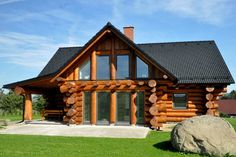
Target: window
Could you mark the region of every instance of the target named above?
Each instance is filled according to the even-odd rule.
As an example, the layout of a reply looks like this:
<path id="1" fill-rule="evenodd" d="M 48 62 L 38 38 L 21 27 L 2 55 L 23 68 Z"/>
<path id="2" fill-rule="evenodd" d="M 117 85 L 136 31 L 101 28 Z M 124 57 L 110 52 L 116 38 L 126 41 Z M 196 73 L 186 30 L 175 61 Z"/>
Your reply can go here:
<path id="1" fill-rule="evenodd" d="M 109 124 L 110 108 L 110 93 L 108 92 L 97 92 L 97 123 L 100 124 Z"/>
<path id="2" fill-rule="evenodd" d="M 186 109 L 187 107 L 187 94 L 183 93 L 175 93 L 174 95 L 173 93 L 174 108 L 179 109 Z"/>
<path id="3" fill-rule="evenodd" d="M 79 79 L 82 80 L 89 80 L 90 78 L 90 60 L 89 59 L 85 61 L 79 68 Z"/>
<path id="4" fill-rule="evenodd" d="M 137 110 L 136 113 L 137 120 L 137 124 L 143 124 L 144 122 L 144 92 L 137 92 L 136 103 Z"/>
<path id="5" fill-rule="evenodd" d="M 144 62 L 138 57 L 137 58 L 137 78 L 148 78 L 148 65 Z"/>
<path id="6" fill-rule="evenodd" d="M 85 122 L 90 122 L 90 104 L 91 100 L 90 102 L 91 98 L 91 93 L 89 92 L 84 92 L 84 122 L 87 123 Z"/>
<path id="7" fill-rule="evenodd" d="M 117 74 L 116 78 L 119 79 L 125 79 L 129 78 L 129 56 L 127 55 L 120 55 L 118 56 L 117 57 L 117 72 L 116 76 Z"/>
<path id="8" fill-rule="evenodd" d="M 128 123 L 129 125 L 130 121 L 130 93 L 126 92 L 117 92 L 116 97 L 117 95 L 117 123 Z"/>
<path id="9" fill-rule="evenodd" d="M 110 79 L 110 69 L 109 60 L 109 56 L 101 56 L 97 55 L 97 75 L 96 75 L 98 80 L 105 80 Z"/>

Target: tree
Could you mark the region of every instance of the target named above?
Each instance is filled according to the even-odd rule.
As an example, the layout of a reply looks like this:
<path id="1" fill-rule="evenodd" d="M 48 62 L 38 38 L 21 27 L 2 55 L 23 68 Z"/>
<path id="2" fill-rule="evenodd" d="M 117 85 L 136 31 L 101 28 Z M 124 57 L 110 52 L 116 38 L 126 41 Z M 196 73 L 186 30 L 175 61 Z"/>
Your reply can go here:
<path id="1" fill-rule="evenodd" d="M 43 110 L 41 109 L 44 109 L 47 104 L 46 100 L 42 97 L 44 96 L 39 95 L 35 95 L 33 98 L 33 109 L 40 112 Z"/>
<path id="2" fill-rule="evenodd" d="M 23 99 L 23 97 L 15 94 L 13 91 L 10 91 L 6 94 L 3 93 L 3 91 L 0 95 L 0 110 L 5 113 L 16 113 L 22 110 L 23 102 L 24 104 Z"/>
<path id="3" fill-rule="evenodd" d="M 231 91 L 231 92 L 224 95 L 223 95 L 221 99 L 236 99 L 236 91 L 234 90 Z"/>

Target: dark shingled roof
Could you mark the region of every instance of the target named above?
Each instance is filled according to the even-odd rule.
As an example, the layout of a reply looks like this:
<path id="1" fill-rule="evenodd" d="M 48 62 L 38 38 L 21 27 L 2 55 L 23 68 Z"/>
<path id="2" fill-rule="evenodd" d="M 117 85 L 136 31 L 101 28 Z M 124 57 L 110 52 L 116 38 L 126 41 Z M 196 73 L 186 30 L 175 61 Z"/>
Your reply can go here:
<path id="1" fill-rule="evenodd" d="M 181 42 L 159 43 L 137 44 L 137 45 L 145 54 L 153 59 L 160 65 L 166 69 L 171 73 L 178 79 L 178 83 L 235 83 L 214 41 L 192 41 L 190 42 Z M 82 47 L 70 47 L 66 48 L 59 48 L 55 55 L 51 59 L 45 67 L 40 73 L 39 76 L 43 76 L 53 74 L 58 72 L 62 68 L 70 61 L 79 54 Z"/>
<path id="2" fill-rule="evenodd" d="M 193 41 L 189 42 L 181 42 L 159 43 L 137 44 L 139 48 L 143 50 L 144 53 L 152 58 L 171 73 L 178 79 L 178 83 L 234 83 L 234 81 L 214 41 Z"/>
<path id="3" fill-rule="evenodd" d="M 59 48 L 57 51 L 44 68 L 39 74 L 38 77 L 49 75 L 51 75 L 57 72 L 62 68 L 72 59 L 77 55 L 78 55 L 82 47 L 67 47 L 63 48 Z"/>

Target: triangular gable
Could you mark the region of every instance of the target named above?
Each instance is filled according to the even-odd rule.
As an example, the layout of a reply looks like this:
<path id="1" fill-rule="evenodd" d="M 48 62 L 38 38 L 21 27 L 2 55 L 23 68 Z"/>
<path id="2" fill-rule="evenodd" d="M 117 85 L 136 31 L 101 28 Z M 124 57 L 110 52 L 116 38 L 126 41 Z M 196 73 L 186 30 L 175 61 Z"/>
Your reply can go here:
<path id="1" fill-rule="evenodd" d="M 67 62 L 67 64 L 59 70 L 51 80 L 50 82 L 54 82 L 56 79 L 58 77 L 71 67 L 77 60 L 93 46 L 107 33 L 109 33 L 111 32 L 130 47 L 136 52 L 137 56 L 141 56 L 141 58 L 143 58 L 147 60 L 151 63 L 157 68 L 167 74 L 173 80 L 177 79 L 176 78 L 175 76 L 166 69 L 159 64 L 155 62 L 155 60 L 146 55 L 135 43 L 128 38 L 115 27 L 109 22 L 93 37 L 88 41 L 80 51 L 79 54 Z"/>

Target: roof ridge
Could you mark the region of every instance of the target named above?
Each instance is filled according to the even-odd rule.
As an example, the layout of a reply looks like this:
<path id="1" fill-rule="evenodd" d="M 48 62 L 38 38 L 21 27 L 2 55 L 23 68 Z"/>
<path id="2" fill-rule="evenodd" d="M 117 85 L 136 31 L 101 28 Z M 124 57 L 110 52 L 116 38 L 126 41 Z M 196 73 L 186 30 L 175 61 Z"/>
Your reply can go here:
<path id="1" fill-rule="evenodd" d="M 73 46 L 69 47 L 63 46 L 65 47 L 60 47 L 57 49 L 64 48 L 83 48 L 85 46 Z"/>
<path id="2" fill-rule="evenodd" d="M 183 41 L 169 42 L 161 42 L 147 43 L 135 43 L 138 45 L 144 45 L 159 44 L 168 44 L 183 43 L 191 43 L 206 42 L 216 42 L 213 40 L 202 40 L 196 41 L 198 40 L 194 41 Z"/>

